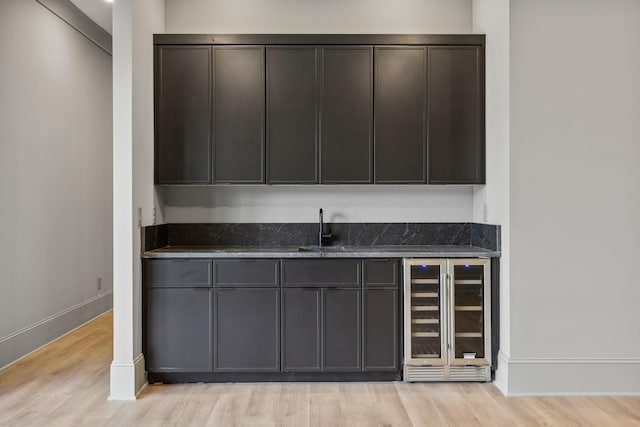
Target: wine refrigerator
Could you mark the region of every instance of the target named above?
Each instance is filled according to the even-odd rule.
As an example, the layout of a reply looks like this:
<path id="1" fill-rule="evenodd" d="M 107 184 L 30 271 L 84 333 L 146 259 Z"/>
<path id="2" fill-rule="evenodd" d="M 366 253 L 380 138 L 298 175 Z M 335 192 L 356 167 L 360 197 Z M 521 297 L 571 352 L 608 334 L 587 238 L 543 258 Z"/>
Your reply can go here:
<path id="1" fill-rule="evenodd" d="M 404 381 L 491 381 L 491 308 L 490 259 L 404 259 L 404 343 L 405 347 L 403 375 Z"/>

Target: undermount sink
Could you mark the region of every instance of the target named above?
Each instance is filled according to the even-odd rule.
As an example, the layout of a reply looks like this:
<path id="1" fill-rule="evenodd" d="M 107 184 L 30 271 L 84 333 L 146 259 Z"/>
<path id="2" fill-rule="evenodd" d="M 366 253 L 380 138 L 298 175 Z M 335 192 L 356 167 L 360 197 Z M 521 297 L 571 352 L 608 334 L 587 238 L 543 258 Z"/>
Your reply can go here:
<path id="1" fill-rule="evenodd" d="M 298 247 L 297 251 L 300 252 L 346 252 L 346 248 L 343 246 L 306 246 L 304 247 Z"/>

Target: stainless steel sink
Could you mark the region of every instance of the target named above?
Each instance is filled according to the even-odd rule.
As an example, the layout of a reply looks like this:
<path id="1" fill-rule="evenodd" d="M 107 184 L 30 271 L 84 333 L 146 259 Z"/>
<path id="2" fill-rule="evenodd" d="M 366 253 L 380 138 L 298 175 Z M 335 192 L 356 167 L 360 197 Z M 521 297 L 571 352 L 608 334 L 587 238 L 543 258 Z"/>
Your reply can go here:
<path id="1" fill-rule="evenodd" d="M 297 251 L 300 252 L 315 252 L 319 253 L 326 252 L 346 252 L 346 248 L 343 246 L 321 246 L 323 247 L 315 246 L 305 246 L 303 247 L 298 247 Z"/>

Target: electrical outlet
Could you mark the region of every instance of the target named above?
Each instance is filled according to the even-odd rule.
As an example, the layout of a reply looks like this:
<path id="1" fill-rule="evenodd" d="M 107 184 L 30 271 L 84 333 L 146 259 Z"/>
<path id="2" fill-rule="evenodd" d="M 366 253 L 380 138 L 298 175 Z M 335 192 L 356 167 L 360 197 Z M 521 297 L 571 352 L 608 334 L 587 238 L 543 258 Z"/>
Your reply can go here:
<path id="1" fill-rule="evenodd" d="M 152 225 L 156 225 L 156 206 L 153 206 L 152 211 Z"/>
<path id="2" fill-rule="evenodd" d="M 483 218 L 485 223 L 489 222 L 488 221 L 488 204 L 485 203 L 483 206 Z"/>
<path id="3" fill-rule="evenodd" d="M 138 212 L 138 227 L 141 227 L 142 225 L 142 208 L 140 207 L 139 206 L 137 210 Z"/>
<path id="4" fill-rule="evenodd" d="M 102 279 L 103 278 L 99 277 L 97 279 L 97 289 L 100 290 L 101 290 L 102 286 Z"/>

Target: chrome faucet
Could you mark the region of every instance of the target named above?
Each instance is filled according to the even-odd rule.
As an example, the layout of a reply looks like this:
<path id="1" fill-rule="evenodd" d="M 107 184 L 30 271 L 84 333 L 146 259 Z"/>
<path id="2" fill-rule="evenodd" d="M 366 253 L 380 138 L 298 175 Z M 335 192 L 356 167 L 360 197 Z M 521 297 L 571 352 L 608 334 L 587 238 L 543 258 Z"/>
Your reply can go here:
<path id="1" fill-rule="evenodd" d="M 331 227 L 327 226 L 325 231 L 325 226 L 323 223 L 323 210 L 321 207 L 319 210 L 319 238 L 318 242 L 320 248 L 331 241 L 330 240 L 332 237 L 331 231 Z"/>

